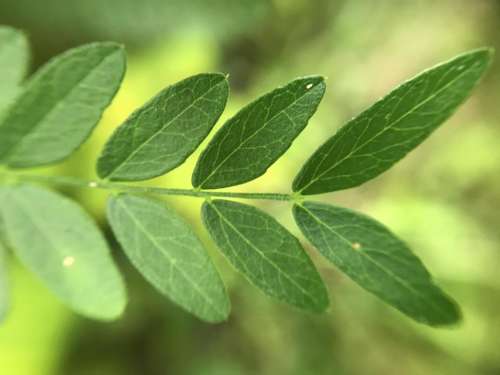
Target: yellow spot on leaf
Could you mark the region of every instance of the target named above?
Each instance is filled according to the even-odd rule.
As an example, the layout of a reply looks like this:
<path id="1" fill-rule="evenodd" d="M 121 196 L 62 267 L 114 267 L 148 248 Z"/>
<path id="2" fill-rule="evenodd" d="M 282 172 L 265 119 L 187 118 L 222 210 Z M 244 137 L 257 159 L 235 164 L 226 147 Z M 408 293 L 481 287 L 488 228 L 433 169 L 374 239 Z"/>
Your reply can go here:
<path id="1" fill-rule="evenodd" d="M 354 250 L 358 250 L 361 249 L 362 245 L 358 242 L 353 242 L 355 243 L 351 243 L 353 244 L 351 245 Z"/>
<path id="2" fill-rule="evenodd" d="M 75 260 L 76 259 L 72 256 L 68 256 L 63 259 L 63 266 L 66 267 L 70 267 L 74 264 Z"/>

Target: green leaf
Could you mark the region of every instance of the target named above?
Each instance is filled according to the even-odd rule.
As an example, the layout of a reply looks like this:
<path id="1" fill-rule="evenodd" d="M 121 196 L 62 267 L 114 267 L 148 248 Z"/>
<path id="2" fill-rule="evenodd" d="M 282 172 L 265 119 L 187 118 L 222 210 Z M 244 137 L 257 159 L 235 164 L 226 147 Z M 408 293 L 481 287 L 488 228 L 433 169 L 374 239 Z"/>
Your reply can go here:
<path id="1" fill-rule="evenodd" d="M 208 134 L 222 113 L 226 104 L 229 92 L 227 81 L 223 74 L 199 74 L 179 82 L 163 90 L 150 101 L 133 113 L 115 132 L 106 145 L 97 165 L 97 172 L 100 177 L 112 180 L 142 180 L 152 178 L 163 174 L 182 164 Z"/>
<path id="2" fill-rule="evenodd" d="M 28 42 L 26 36 L 21 32 L 12 28 L 4 26 L 0 26 L 0 114 L 10 105 L 20 89 L 19 85 L 27 72 L 30 55 Z"/>
<path id="3" fill-rule="evenodd" d="M 1 242 L 0 243 L 0 322 L 3 321 L 6 315 L 9 308 L 9 293 L 7 269 L 6 258 L 6 251 Z"/>
<path id="4" fill-rule="evenodd" d="M 326 90 L 323 77 L 314 76 L 298 79 L 261 97 L 244 108 L 223 125 L 200 156 L 192 178 L 193 187 L 208 188 L 219 188 L 235 185 L 252 180 L 262 175 L 290 146 L 293 141 L 307 124 L 308 120 L 314 113 Z"/>
<path id="5" fill-rule="evenodd" d="M 103 320 L 115 319 L 121 315 L 126 305 L 126 293 L 122 279 L 112 259 L 106 242 L 91 217 L 74 202 L 58 194 L 28 185 L 6 188 L 7 195 L 2 208 L 2 213 L 8 242 L 22 262 L 43 281 L 50 290 L 75 311 L 88 317 Z"/>
<path id="6" fill-rule="evenodd" d="M 375 177 L 384 172 L 422 142 L 442 123 L 452 115 L 460 104 L 468 97 L 488 66 L 492 56 L 492 49 L 481 49 L 464 54 L 424 72 L 402 85 L 345 125 L 313 154 L 303 167 L 293 182 L 293 190 L 306 195 L 324 193 L 357 186 Z"/>
<path id="7" fill-rule="evenodd" d="M 322 312 L 327 308 L 329 303 L 326 289 L 314 265 L 296 238 L 272 217 L 252 206 L 224 200 L 205 201 L 202 210 L 203 221 L 211 236 L 223 253 L 234 267 L 246 276 L 249 281 L 270 296 L 279 300 L 303 309 L 315 312 Z"/>
<path id="8" fill-rule="evenodd" d="M 160 202 L 156 202 L 149 199 L 128 195 L 120 195 L 109 200 L 108 208 L 108 219 L 115 234 L 124 251 L 134 265 L 146 279 L 162 293 L 179 305 L 203 320 L 211 322 L 219 322 L 227 319 L 230 309 L 230 304 L 222 281 L 216 269 L 200 241 L 187 224 L 173 211 Z"/>
<path id="9" fill-rule="evenodd" d="M 94 43 L 70 50 L 55 58 L 40 69 L 28 82 L 14 104 L 8 110 L 0 126 L 0 162 L 14 168 L 38 166 L 55 162 L 67 157 L 86 140 L 118 89 L 125 70 L 125 55 L 122 47 L 114 43 Z"/>
<path id="10" fill-rule="evenodd" d="M 329 260 L 361 286 L 394 307 L 417 321 L 435 326 L 454 323 L 460 319 L 460 313 L 456 304 L 434 284 L 430 275 L 421 262 L 406 245 L 381 224 L 366 216 L 350 210 L 319 203 L 306 202 L 294 206 L 294 215 L 297 223 L 306 238 Z"/>

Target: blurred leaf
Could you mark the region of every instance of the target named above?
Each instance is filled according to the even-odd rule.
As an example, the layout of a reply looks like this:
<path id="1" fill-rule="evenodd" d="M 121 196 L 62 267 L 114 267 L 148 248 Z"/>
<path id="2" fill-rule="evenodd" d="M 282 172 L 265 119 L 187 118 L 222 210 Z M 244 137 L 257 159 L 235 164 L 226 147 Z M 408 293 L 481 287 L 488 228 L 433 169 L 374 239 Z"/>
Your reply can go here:
<path id="1" fill-rule="evenodd" d="M 10 27 L 4 26 L 0 26 L 0 114 L 12 101 L 19 90 L 19 86 L 27 71 L 29 60 L 29 46 L 26 36 L 21 32 Z"/>
<path id="2" fill-rule="evenodd" d="M 314 202 L 306 202 L 294 206 L 294 216 L 299 227 L 305 236 L 322 254 L 362 287 L 417 321 L 434 326 L 454 323 L 460 320 L 460 313 L 457 305 L 434 284 L 430 275 L 421 262 L 406 245 L 381 224 L 366 216 L 347 209 Z"/>
<path id="3" fill-rule="evenodd" d="M 160 291 L 185 309 L 203 320 L 211 322 L 219 322 L 227 319 L 230 309 L 230 304 L 222 281 L 214 265 L 197 237 L 188 225 L 173 211 L 160 202 L 156 202 L 149 199 L 128 195 L 120 195 L 111 199 L 108 206 L 108 217 L 111 227 L 123 249 L 134 265 L 146 279 Z"/>
<path id="4" fill-rule="evenodd" d="M 89 317 L 102 320 L 113 320 L 122 314 L 126 303 L 126 293 L 121 276 L 111 258 L 107 244 L 90 216 L 76 203 L 58 194 L 28 185 L 6 188 L 6 197 L 2 208 L 7 240 L 20 260 L 45 283 L 47 287 L 76 312 Z"/>
<path id="5" fill-rule="evenodd" d="M 52 60 L 38 71 L 27 83 L 23 92 L 9 109 L 0 126 L 0 160 L 12 167 L 31 167 L 55 162 L 67 157 L 86 140 L 118 89 L 125 70 L 125 55 L 122 47 L 114 43 L 93 43 L 67 51 Z"/>
<path id="6" fill-rule="evenodd" d="M 202 209 L 202 217 L 205 225 L 214 241 L 234 267 L 245 275 L 249 281 L 270 296 L 300 308 L 316 312 L 321 312 L 327 309 L 329 303 L 326 289 L 314 265 L 296 238 L 272 217 L 254 207 L 230 201 L 219 200 L 205 202 Z"/>
<path id="7" fill-rule="evenodd" d="M 100 177 L 112 180 L 143 180 L 161 175 L 182 164 L 208 134 L 222 113 L 226 104 L 229 92 L 227 81 L 223 74 L 200 74 L 186 79 L 166 88 L 142 107 L 133 113 L 126 121 L 111 137 L 98 161 L 97 168 Z"/>
<path id="8" fill-rule="evenodd" d="M 293 182 L 293 190 L 306 195 L 324 193 L 357 186 L 379 175 L 389 168 L 422 142 L 442 123 L 451 116 L 460 104 L 468 97 L 489 64 L 492 56 L 492 49 L 480 49 L 459 56 L 422 73 L 399 87 L 348 123 L 317 150 L 305 164 Z"/>
<path id="9" fill-rule="evenodd" d="M 201 155 L 196 166 L 192 179 L 193 186 L 203 188 L 218 188 L 230 186 L 249 181 L 265 173 L 268 167 L 274 163 L 290 146 L 293 141 L 307 124 L 308 120 L 314 113 L 326 90 L 323 77 L 314 76 L 298 79 L 261 97 L 244 108 L 224 124 Z"/>
<path id="10" fill-rule="evenodd" d="M 0 323 L 4 319 L 6 315 L 9 308 L 9 292 L 7 268 L 6 260 L 6 250 L 0 241 Z"/>

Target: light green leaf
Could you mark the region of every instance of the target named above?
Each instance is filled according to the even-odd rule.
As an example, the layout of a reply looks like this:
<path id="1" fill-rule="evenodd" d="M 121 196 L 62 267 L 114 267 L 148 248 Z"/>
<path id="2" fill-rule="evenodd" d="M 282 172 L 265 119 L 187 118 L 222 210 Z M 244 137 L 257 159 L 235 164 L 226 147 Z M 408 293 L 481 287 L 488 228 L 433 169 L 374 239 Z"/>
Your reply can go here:
<path id="1" fill-rule="evenodd" d="M 315 312 L 322 312 L 327 308 L 329 303 L 327 291 L 314 265 L 296 238 L 272 217 L 254 207 L 234 202 L 222 200 L 206 201 L 202 209 L 202 215 L 203 221 L 211 236 L 223 253 L 234 267 L 246 276 L 249 281 L 270 296 L 279 300 L 303 309 Z"/>
<path id="2" fill-rule="evenodd" d="M 108 209 L 108 220 L 121 246 L 133 264 L 153 286 L 180 306 L 203 320 L 211 322 L 219 322 L 227 319 L 230 309 L 230 303 L 226 294 L 224 285 L 216 269 L 200 241 L 187 224 L 173 211 L 160 202 L 156 202 L 145 198 L 128 195 L 120 195 L 109 200 Z"/>
<path id="3" fill-rule="evenodd" d="M 21 32 L 15 29 L 5 26 L 0 26 L 0 114 L 10 105 L 20 89 L 19 85 L 27 72 L 30 57 L 28 41 L 25 35 Z"/>
<path id="4" fill-rule="evenodd" d="M 163 174 L 182 164 L 208 134 L 224 110 L 228 96 L 229 90 L 226 78 L 223 74 L 199 74 L 179 82 L 163 90 L 150 101 L 133 113 L 115 132 L 108 142 L 97 164 L 97 170 L 100 177 L 112 180 L 142 180 L 152 178 Z"/>
<path id="5" fill-rule="evenodd" d="M 421 262 L 409 249 L 406 245 L 381 224 L 366 216 L 347 209 L 319 203 L 305 202 L 294 206 L 294 215 L 297 223 L 306 238 L 329 260 L 361 286 L 394 307 L 417 321 L 435 326 L 455 323 L 461 318 L 458 306 L 434 284 L 430 275 Z"/>
<path id="6" fill-rule="evenodd" d="M 460 104 L 468 97 L 488 66 L 492 56 L 492 49 L 480 49 L 459 56 L 422 73 L 399 87 L 348 123 L 317 150 L 305 164 L 293 182 L 293 190 L 305 195 L 329 192 L 357 186 L 379 175 L 389 168 L 422 142 L 442 123 L 452 115 Z"/>
<path id="7" fill-rule="evenodd" d="M 1 208 L 8 242 L 24 265 L 37 275 L 51 291 L 76 312 L 91 318 L 102 320 L 110 320 L 121 316 L 126 304 L 126 293 L 122 279 L 112 259 L 107 245 L 101 233 L 89 215 L 74 202 L 58 194 L 32 186 L 24 185 L 6 188 L 7 195 Z"/>
<path id="8" fill-rule="evenodd" d="M 14 168 L 38 166 L 59 161 L 67 157 L 86 140 L 118 89 L 125 70 L 125 55 L 122 47 L 114 43 L 94 43 L 70 50 L 55 58 L 40 69 L 27 83 L 15 102 L 8 110 L 0 125 L 0 162 Z"/>
<path id="9" fill-rule="evenodd" d="M 9 308 L 9 291 L 7 270 L 6 257 L 6 251 L 1 242 L 0 243 L 0 322 L 3 321 L 6 315 Z"/>
<path id="10" fill-rule="evenodd" d="M 314 76 L 298 79 L 261 97 L 241 110 L 233 118 L 229 119 L 217 133 L 201 155 L 196 166 L 192 179 L 193 186 L 203 188 L 219 188 L 235 185 L 252 180 L 262 175 L 290 146 L 293 141 L 307 124 L 308 120 L 314 113 L 326 90 L 323 77 Z"/>

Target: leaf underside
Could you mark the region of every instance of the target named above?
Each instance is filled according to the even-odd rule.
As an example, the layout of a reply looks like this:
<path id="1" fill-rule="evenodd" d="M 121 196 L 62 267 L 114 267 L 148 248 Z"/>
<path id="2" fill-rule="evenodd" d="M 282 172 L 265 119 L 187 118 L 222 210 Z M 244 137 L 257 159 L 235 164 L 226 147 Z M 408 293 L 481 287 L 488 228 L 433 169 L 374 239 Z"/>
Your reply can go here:
<path id="1" fill-rule="evenodd" d="M 308 120 L 314 113 L 326 90 L 323 77 L 312 76 L 298 79 L 261 97 L 248 105 L 227 121 L 215 135 L 205 150 L 201 154 L 194 171 L 192 178 L 192 185 L 198 188 L 220 188 L 240 184 L 254 179 L 262 175 L 290 146 L 293 141 L 307 124 Z"/>
<path id="2" fill-rule="evenodd" d="M 98 161 L 97 169 L 99 177 L 113 180 L 143 180 L 159 176 L 171 170 L 184 162 L 206 137 L 224 110 L 229 92 L 227 81 L 225 76 L 221 74 L 200 74 L 181 81 L 163 90 L 150 101 L 133 113 L 115 132 L 106 145 L 104 150 Z"/>
<path id="3" fill-rule="evenodd" d="M 244 275 L 254 285 L 271 297 L 303 309 L 315 312 L 322 312 L 327 308 L 329 303 L 326 288 L 312 262 L 296 238 L 292 235 L 272 217 L 254 207 L 235 202 L 222 200 L 215 200 L 209 202 L 205 202 L 202 209 L 202 216 L 204 224 L 214 241 L 232 265 Z"/>
<path id="4" fill-rule="evenodd" d="M 421 262 L 409 249 L 406 245 L 381 224 L 366 216 L 351 210 L 313 202 L 306 202 L 294 206 L 294 216 L 299 227 L 307 239 L 329 260 L 358 284 L 416 321 L 435 326 L 454 323 L 460 320 L 460 313 L 456 304 L 434 284 L 430 275 Z"/>
<path id="5" fill-rule="evenodd" d="M 86 140 L 101 117 L 102 113 L 111 101 L 119 87 L 125 71 L 125 55 L 122 47 L 118 44 L 105 42 L 88 44 L 68 51 L 54 58 L 40 69 L 26 84 L 21 93 L 7 111 L 0 125 L 0 163 L 16 168 L 30 167 L 54 163 L 67 157 Z"/>
<path id="6" fill-rule="evenodd" d="M 227 319 L 230 309 L 230 304 L 224 286 L 216 269 L 200 241 L 187 224 L 173 211 L 166 207 L 164 203 L 130 195 L 120 195 L 110 199 L 108 206 L 108 220 L 121 246 L 133 264 L 146 279 L 161 292 L 176 303 L 203 320 L 211 322 L 219 322 Z"/>
<path id="7" fill-rule="evenodd" d="M 50 290 L 75 311 L 88 317 L 103 320 L 115 319 L 121 315 L 126 303 L 126 293 L 122 279 L 110 255 L 106 241 L 89 215 L 74 202 L 58 194 L 32 186 L 22 185 L 4 189 L 6 196 L 1 210 L 8 242 L 23 264 L 40 278 Z"/>
<path id="8" fill-rule="evenodd" d="M 405 156 L 410 151 L 422 142 L 442 123 L 452 115 L 457 108 L 468 96 L 487 68 L 493 52 L 489 49 L 482 49 L 466 53 L 422 73 L 402 85 L 345 125 L 313 154 L 300 171 L 293 182 L 293 191 L 306 195 L 323 193 L 355 187 L 379 175 Z"/>

